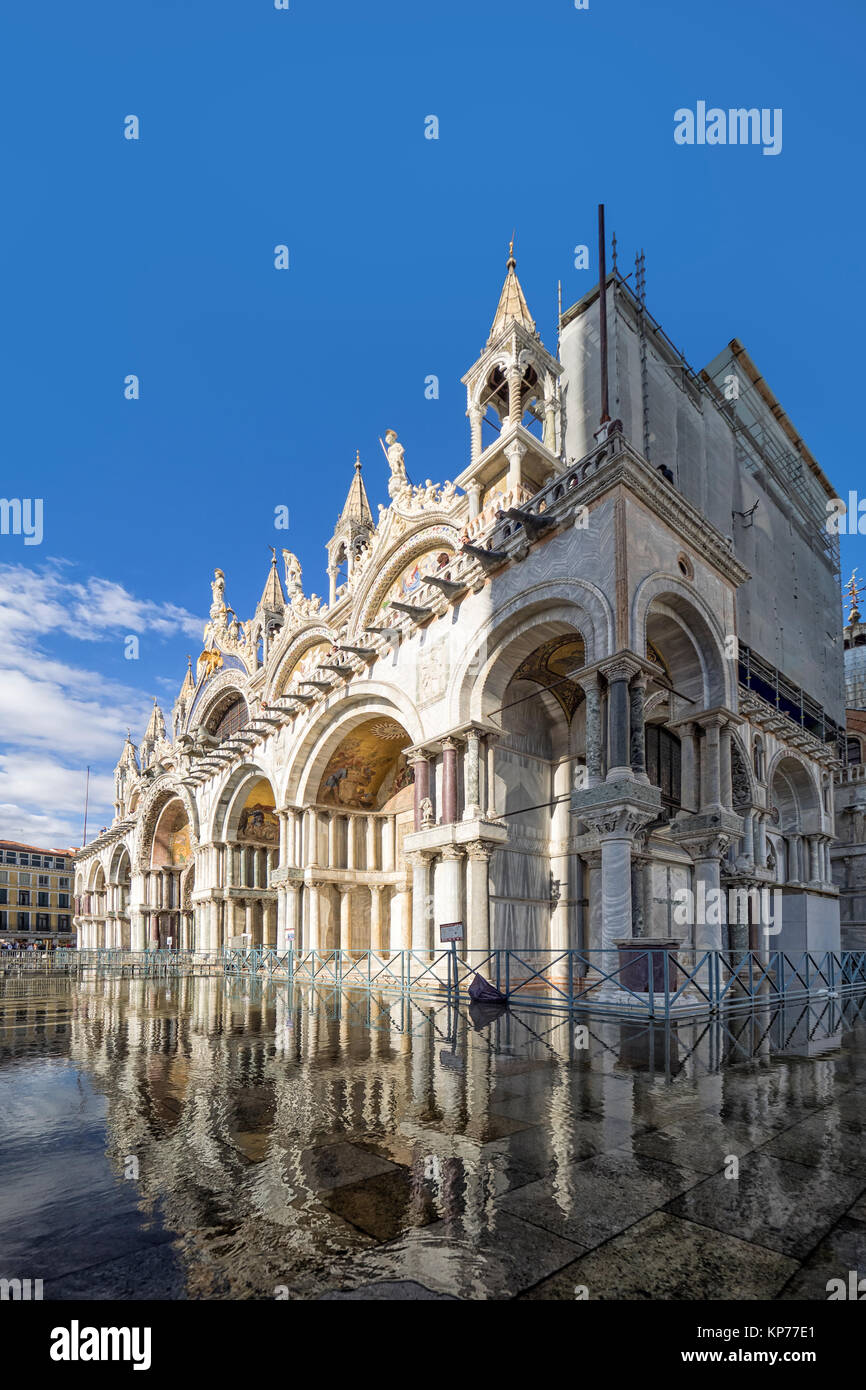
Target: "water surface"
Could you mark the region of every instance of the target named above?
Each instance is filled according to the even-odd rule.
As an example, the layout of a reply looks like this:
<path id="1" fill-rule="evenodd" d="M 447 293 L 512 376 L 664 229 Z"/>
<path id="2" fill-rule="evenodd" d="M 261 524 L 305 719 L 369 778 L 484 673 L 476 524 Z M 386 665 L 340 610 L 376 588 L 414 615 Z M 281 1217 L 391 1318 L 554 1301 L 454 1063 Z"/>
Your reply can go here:
<path id="1" fill-rule="evenodd" d="M 45 1298 L 389 1298 L 826 1298 L 826 1281 L 866 1267 L 866 1028 L 863 1003 L 822 1003 L 720 1023 L 687 1023 L 667 1028 L 607 1020 L 592 1023 L 530 1010 L 486 1014 L 365 994 L 210 979 L 167 981 L 33 977 L 0 981 L 0 1277 L 43 1279 Z"/>

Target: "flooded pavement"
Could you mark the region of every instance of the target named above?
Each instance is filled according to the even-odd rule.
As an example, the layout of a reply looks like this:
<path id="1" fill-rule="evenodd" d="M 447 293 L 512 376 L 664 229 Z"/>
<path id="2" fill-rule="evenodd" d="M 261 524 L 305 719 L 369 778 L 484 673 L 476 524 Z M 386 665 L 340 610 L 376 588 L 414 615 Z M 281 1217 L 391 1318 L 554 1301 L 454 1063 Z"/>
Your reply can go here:
<path id="1" fill-rule="evenodd" d="M 45 977 L 0 981 L 0 1277 L 43 1279 L 45 1299 L 446 1298 L 450 1299 L 827 1299 L 826 1282 L 866 1266 L 866 1007 L 863 1001 L 832 1001 L 731 1020 L 660 1027 L 607 1020 L 589 1023 L 533 1010 L 482 1013 L 396 998 L 214 979 L 78 981 Z"/>

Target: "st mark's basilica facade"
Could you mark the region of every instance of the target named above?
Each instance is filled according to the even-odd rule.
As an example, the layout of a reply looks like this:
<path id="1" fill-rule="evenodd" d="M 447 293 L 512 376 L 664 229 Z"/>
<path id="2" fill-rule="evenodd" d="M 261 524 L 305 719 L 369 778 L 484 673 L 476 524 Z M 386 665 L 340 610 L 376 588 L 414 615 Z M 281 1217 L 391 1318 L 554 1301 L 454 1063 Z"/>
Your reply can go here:
<path id="1" fill-rule="evenodd" d="M 823 524 L 834 490 L 743 346 L 735 338 L 703 372 L 694 372 L 616 271 L 561 316 L 556 356 L 540 341 L 511 258 L 492 327 L 481 357 L 466 374 L 469 449 L 442 484 L 411 484 L 411 442 L 386 434 L 389 504 L 373 516 L 357 460 L 345 505 L 327 548 L 328 600 L 306 594 L 297 557 L 275 553 L 255 615 L 241 623 L 228 605 L 230 577 L 216 569 L 202 653 L 187 672 L 167 722 L 157 706 L 138 749 L 127 739 L 115 773 L 115 821 L 76 857 L 75 920 L 79 946 L 220 948 L 232 944 L 329 951 L 432 951 L 443 923 L 464 923 L 464 950 L 602 948 L 631 937 L 692 945 L 825 950 L 840 944 L 839 900 L 829 862 L 835 834 L 832 786 L 845 718 L 837 541 Z M 751 907 L 744 920 L 702 910 L 714 892 L 739 888 Z M 770 941 L 754 908 L 766 888 L 782 906 Z"/>

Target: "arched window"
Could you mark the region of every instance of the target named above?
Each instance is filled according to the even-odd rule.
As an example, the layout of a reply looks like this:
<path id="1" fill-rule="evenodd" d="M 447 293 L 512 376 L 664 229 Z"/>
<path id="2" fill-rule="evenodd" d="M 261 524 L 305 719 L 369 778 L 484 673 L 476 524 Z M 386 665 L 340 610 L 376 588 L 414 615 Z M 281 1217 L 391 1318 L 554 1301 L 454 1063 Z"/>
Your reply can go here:
<path id="1" fill-rule="evenodd" d="M 209 730 L 220 742 L 236 732 L 248 722 L 248 714 L 246 702 L 242 697 L 237 697 L 219 711 L 212 722 Z"/>
<path id="2" fill-rule="evenodd" d="M 764 747 L 762 738 L 759 735 L 754 738 L 753 753 L 753 763 L 755 775 L 759 780 L 763 781 L 765 773 L 764 768 Z"/>
<path id="3" fill-rule="evenodd" d="M 862 762 L 862 748 L 860 739 L 855 736 L 848 736 L 847 741 L 847 760 L 848 764 L 858 764 Z"/>
<path id="4" fill-rule="evenodd" d="M 647 774 L 652 784 L 660 788 L 662 804 L 667 810 L 679 810 L 681 806 L 681 751 L 679 738 L 662 725 L 646 725 L 645 740 Z"/>

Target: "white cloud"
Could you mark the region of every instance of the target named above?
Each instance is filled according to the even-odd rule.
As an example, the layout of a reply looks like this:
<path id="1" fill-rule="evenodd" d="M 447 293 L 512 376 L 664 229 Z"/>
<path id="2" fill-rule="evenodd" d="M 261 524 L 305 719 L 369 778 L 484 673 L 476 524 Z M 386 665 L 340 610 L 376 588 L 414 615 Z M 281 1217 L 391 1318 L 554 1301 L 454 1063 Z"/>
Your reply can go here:
<path id="1" fill-rule="evenodd" d="M 51 652 L 51 639 L 72 637 L 85 642 L 115 641 L 128 633 L 150 633 L 161 638 L 182 634 L 200 638 L 203 622 L 178 606 L 137 598 L 119 584 L 93 576 L 83 583 L 67 578 L 65 562 L 52 562 L 37 572 L 22 565 L 0 565 L 0 735 L 5 749 L 0 757 L 0 836 L 53 847 L 81 842 L 84 793 L 84 767 L 91 765 L 89 828 L 96 831 L 113 817 L 113 771 L 127 728 L 144 731 L 152 701 L 144 691 L 104 677 L 98 670 L 65 662 Z M 165 689 L 178 689 L 178 682 L 161 681 Z"/>

